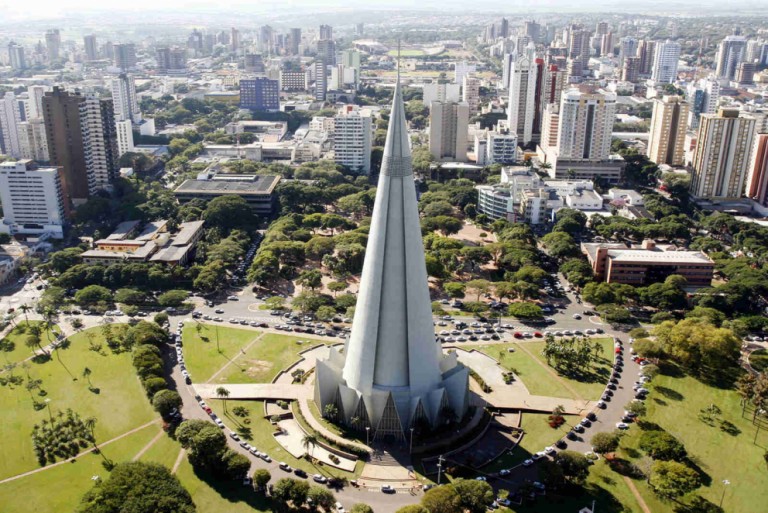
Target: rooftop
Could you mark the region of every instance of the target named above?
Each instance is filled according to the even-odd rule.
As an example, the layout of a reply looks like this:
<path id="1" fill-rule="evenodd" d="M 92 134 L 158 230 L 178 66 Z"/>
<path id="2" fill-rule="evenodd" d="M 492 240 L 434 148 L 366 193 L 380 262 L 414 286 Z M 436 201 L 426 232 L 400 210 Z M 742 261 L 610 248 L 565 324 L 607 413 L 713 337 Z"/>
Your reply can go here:
<path id="1" fill-rule="evenodd" d="M 274 175 L 238 175 L 227 177 L 223 179 L 218 176 L 212 180 L 205 180 L 189 179 L 183 182 L 175 191 L 175 193 L 232 194 L 271 194 L 281 177 Z"/>
<path id="2" fill-rule="evenodd" d="M 120 223 L 110 235 L 106 237 L 106 240 L 111 241 L 122 240 L 126 239 L 129 234 L 140 224 L 140 220 L 132 220 L 126 221 Z"/>
<path id="3" fill-rule="evenodd" d="M 658 249 L 654 250 L 648 250 L 640 248 L 631 248 L 633 249 L 613 250 L 608 250 L 608 258 L 615 262 L 633 262 L 637 261 L 648 262 L 664 262 L 676 264 L 686 263 L 699 264 L 710 264 L 714 263 L 701 251 L 667 251 Z"/>
<path id="4" fill-rule="evenodd" d="M 198 232 L 202 227 L 205 221 L 192 221 L 190 222 L 185 222 L 180 224 L 179 231 L 175 236 L 172 243 L 175 246 L 181 246 L 189 244 L 191 240 Z"/>

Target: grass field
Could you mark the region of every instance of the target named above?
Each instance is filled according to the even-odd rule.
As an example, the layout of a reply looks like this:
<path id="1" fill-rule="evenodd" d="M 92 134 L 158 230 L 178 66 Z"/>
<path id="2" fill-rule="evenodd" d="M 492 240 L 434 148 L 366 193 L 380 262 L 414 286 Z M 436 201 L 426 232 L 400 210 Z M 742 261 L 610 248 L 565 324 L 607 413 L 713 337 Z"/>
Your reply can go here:
<path id="1" fill-rule="evenodd" d="M 27 334 L 25 329 L 27 325 L 43 324 L 43 321 L 31 321 L 28 323 L 22 319 L 13 330 L 5 337 L 5 341 L 9 343 L 7 347 L 11 351 L 0 351 L 2 355 L 0 362 L 0 366 L 12 363 L 18 363 L 33 356 L 38 348 L 31 349 L 25 345 Z M 41 344 L 45 346 L 55 339 L 52 332 L 45 329 L 41 335 Z M 54 327 L 52 331 L 60 332 L 59 327 Z"/>
<path id="2" fill-rule="evenodd" d="M 283 449 L 273 436 L 274 428 L 268 420 L 264 418 L 264 406 L 263 401 L 239 401 L 231 400 L 227 401 L 228 412 L 224 413 L 223 402 L 218 400 L 207 400 L 209 405 L 224 421 L 228 428 L 235 430 L 240 425 L 250 428 L 252 440 L 248 442 L 259 450 L 267 453 L 274 461 L 283 461 L 295 468 L 301 468 L 311 474 L 320 473 L 328 476 L 333 475 L 353 479 L 362 469 L 362 463 L 358 463 L 355 474 L 326 466 L 317 466 L 305 460 L 299 460 Z M 235 416 L 231 411 L 237 406 L 243 406 L 249 410 L 249 425 L 243 422 L 245 418 Z"/>
<path id="3" fill-rule="evenodd" d="M 83 494 L 93 486 L 92 476 L 97 475 L 103 479 L 107 479 L 108 473 L 102 466 L 103 458 L 99 455 L 90 453 L 74 461 L 21 478 L 0 485 L 0 510 L 4 513 L 60 513 L 74 510 Z M 156 424 L 147 427 L 122 439 L 103 447 L 103 455 L 116 463 L 130 460 L 160 431 L 160 426 Z"/>
<path id="4" fill-rule="evenodd" d="M 72 335 L 69 346 L 56 350 L 51 359 L 43 363 L 29 362 L 13 371 L 27 383 L 29 378 L 42 380 L 41 388 L 46 393 L 42 397 L 38 391 L 27 391 L 25 385 L 17 386 L 8 385 L 0 387 L 0 409 L 3 413 L 3 420 L 0 424 L 0 438 L 3 442 L 0 448 L 0 479 L 38 468 L 38 463 L 34 455 L 30 437 L 34 424 L 50 416 L 47 407 L 35 412 L 32 401 L 42 402 L 49 398 L 51 414 L 71 408 L 83 418 L 94 416 L 97 420 L 95 433 L 97 442 L 104 442 L 152 420 L 155 415 L 132 366 L 129 353 L 113 354 L 104 346 L 102 354 L 89 350 L 88 332 L 93 333 L 95 343 L 103 340 L 99 327 Z M 90 379 L 93 389 L 89 390 L 88 380 L 83 377 L 83 371 L 87 366 L 91 371 Z"/>
<path id="5" fill-rule="evenodd" d="M 178 468 L 177 476 L 191 495 L 199 513 L 251 513 L 255 511 L 274 511 L 270 500 L 248 488 L 243 486 L 240 481 L 217 483 L 215 488 L 210 484 L 196 475 L 186 456 Z"/>
<path id="6" fill-rule="evenodd" d="M 501 365 L 507 369 L 513 369 L 532 394 L 537 395 L 578 399 L 588 399 L 595 400 L 600 397 L 610 374 L 613 347 L 612 340 L 608 338 L 595 339 L 603 346 L 603 354 L 599 362 L 592 367 L 591 373 L 581 380 L 560 375 L 561 381 L 555 379 L 547 369 L 555 370 L 546 364 L 545 359 L 541 356 L 541 352 L 544 347 L 545 342 L 514 342 L 510 343 L 479 346 L 477 349 L 500 361 Z M 531 354 L 526 353 L 520 346 L 525 347 Z M 516 350 L 512 353 L 508 352 L 509 347 Z"/>
<path id="7" fill-rule="evenodd" d="M 400 50 L 400 55 L 403 57 L 417 57 L 427 55 L 423 50 L 415 49 Z M 398 55 L 398 51 L 396 48 L 395 50 L 391 50 L 387 53 L 390 56 L 396 57 Z"/>
<path id="8" fill-rule="evenodd" d="M 217 383 L 229 384 L 234 383 L 270 383 L 278 373 L 299 359 L 299 352 L 321 343 L 338 343 L 340 339 L 331 339 L 323 340 L 302 338 L 298 335 L 284 335 L 268 333 L 264 335 L 249 349 L 213 381 Z M 296 341 L 302 341 L 301 345 Z"/>
<path id="9" fill-rule="evenodd" d="M 657 424 L 683 442 L 691 459 L 700 467 L 708 484 L 695 492 L 718 505 L 724 488 L 722 482 L 727 479 L 731 483 L 727 488 L 723 504 L 724 510 L 744 513 L 756 513 L 766 511 L 765 505 L 768 501 L 768 475 L 763 455 L 768 448 L 768 433 L 764 429 L 753 444 L 757 429 L 752 425 L 750 413 L 742 417 L 740 398 L 734 390 L 726 390 L 708 386 L 690 376 L 676 375 L 660 375 L 654 379 L 648 405 L 648 414 L 646 420 Z M 641 456 L 637 445 L 641 430 L 634 425 L 622 443 L 622 456 L 634 460 Z M 636 485 L 654 512 L 671 512 L 673 508 L 669 504 L 659 501 L 643 480 L 638 480 Z M 700 418 L 701 409 L 716 405 L 722 411 L 711 423 Z"/>
<path id="10" fill-rule="evenodd" d="M 244 348 L 261 334 L 261 331 L 233 328 L 199 323 L 187 323 L 183 329 L 184 357 L 188 370 L 196 382 L 207 382 L 215 373 L 240 352 Z M 199 333 L 196 326 L 200 326 Z"/>

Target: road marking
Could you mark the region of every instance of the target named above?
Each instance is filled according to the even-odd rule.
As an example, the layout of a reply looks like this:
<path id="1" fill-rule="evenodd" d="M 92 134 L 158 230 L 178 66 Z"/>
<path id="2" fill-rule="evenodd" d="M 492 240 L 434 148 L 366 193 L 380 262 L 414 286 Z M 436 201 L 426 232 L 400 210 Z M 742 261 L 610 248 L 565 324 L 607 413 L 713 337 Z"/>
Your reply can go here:
<path id="1" fill-rule="evenodd" d="M 252 312 L 256 312 L 263 311 L 259 309 L 260 304 L 258 303 L 252 303 L 248 305 L 247 310 Z"/>
<path id="2" fill-rule="evenodd" d="M 588 319 L 589 322 L 596 325 L 604 325 L 604 323 L 602 322 L 600 322 L 600 317 L 598 316 L 590 316 Z M 599 319 L 596 321 L 592 319 L 594 319 Z"/>

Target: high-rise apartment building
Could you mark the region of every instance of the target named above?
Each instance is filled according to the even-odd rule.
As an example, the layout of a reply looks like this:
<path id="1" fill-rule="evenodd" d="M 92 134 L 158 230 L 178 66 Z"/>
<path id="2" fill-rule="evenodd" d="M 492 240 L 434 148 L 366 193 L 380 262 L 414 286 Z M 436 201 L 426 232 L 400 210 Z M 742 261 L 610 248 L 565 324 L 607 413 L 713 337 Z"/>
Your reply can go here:
<path id="1" fill-rule="evenodd" d="M 325 101 L 328 89 L 327 65 L 321 60 L 314 62 L 314 70 L 315 85 L 314 96 L 316 101 Z"/>
<path id="2" fill-rule="evenodd" d="M 301 28 L 291 28 L 289 35 L 289 44 L 290 54 L 295 56 L 300 54 L 300 48 L 302 37 L 302 33 Z"/>
<path id="3" fill-rule="evenodd" d="M 279 100 L 279 81 L 270 79 L 263 77 L 259 77 L 252 79 L 240 79 L 240 108 L 256 111 L 279 111 L 280 107 Z"/>
<path id="4" fill-rule="evenodd" d="M 11 41 L 8 46 L 9 59 L 11 68 L 13 70 L 23 70 L 27 68 L 27 65 L 24 48 L 20 45 L 12 41 Z"/>
<path id="5" fill-rule="evenodd" d="M 655 51 L 657 41 L 641 40 L 638 46 L 638 51 L 637 55 L 640 59 L 639 68 L 639 73 L 644 76 L 651 75 L 654 61 Z"/>
<path id="6" fill-rule="evenodd" d="M 768 206 L 768 134 L 756 134 L 755 140 L 751 155 L 749 173 L 746 191 L 746 196 L 764 206 Z"/>
<path id="7" fill-rule="evenodd" d="M 754 76 L 756 72 L 756 64 L 753 62 L 742 62 L 737 65 L 735 81 L 739 87 L 746 87 L 754 85 Z"/>
<path id="8" fill-rule="evenodd" d="M 46 50 L 48 58 L 48 62 L 55 62 L 60 59 L 60 55 L 61 37 L 59 29 L 53 29 L 46 31 L 45 36 L 46 46 Z"/>
<path id="9" fill-rule="evenodd" d="M 325 65 L 336 65 L 336 48 L 335 41 L 331 39 L 321 39 L 317 41 L 317 58 L 325 63 Z"/>
<path id="10" fill-rule="evenodd" d="M 28 110 L 29 118 L 42 118 L 43 116 L 42 99 L 45 93 L 51 90 L 51 87 L 42 85 L 32 85 L 27 88 L 28 102 Z"/>
<path id="11" fill-rule="evenodd" d="M 113 46 L 114 50 L 114 66 L 124 72 L 136 68 L 137 62 L 136 52 L 134 43 L 118 43 Z"/>
<path id="12" fill-rule="evenodd" d="M 318 39 L 323 40 L 333 40 L 333 27 L 329 25 L 320 25 L 318 35 Z"/>
<path id="13" fill-rule="evenodd" d="M 469 108 L 465 103 L 445 102 L 431 102 L 430 109 L 429 145 L 430 152 L 437 161 L 466 161 L 467 155 Z"/>
<path id="14" fill-rule="evenodd" d="M 729 35 L 718 45 L 718 52 L 716 58 L 716 77 L 734 81 L 738 64 L 743 61 L 746 50 L 747 39 L 743 36 L 737 35 Z"/>
<path id="15" fill-rule="evenodd" d="M 460 84 L 441 83 L 436 81 L 435 82 L 423 84 L 423 103 L 426 105 L 430 105 L 433 101 L 444 102 L 457 102 L 461 101 L 461 97 Z"/>
<path id="16" fill-rule="evenodd" d="M 756 120 L 750 116 L 742 115 L 735 109 L 722 109 L 716 114 L 702 114 L 697 139 L 697 144 L 692 163 L 692 178 L 689 192 L 696 198 L 717 199 L 738 198 L 743 195 L 747 176 L 749 172 L 750 156 L 754 141 Z"/>
<path id="17" fill-rule="evenodd" d="M 23 159 L 27 159 L 44 162 L 49 161 L 49 155 L 44 121 L 41 116 L 36 118 L 31 118 L 26 121 L 19 123 L 19 128 L 18 133 L 21 157 Z"/>
<path id="18" fill-rule="evenodd" d="M 125 120 L 116 120 L 116 133 L 118 153 L 118 158 L 129 152 L 133 152 L 135 148 L 134 145 L 132 125 L 130 118 Z"/>
<path id="19" fill-rule="evenodd" d="M 241 44 L 241 38 L 240 31 L 233 27 L 230 30 L 230 50 L 232 53 L 236 53 L 240 50 Z"/>
<path id="20" fill-rule="evenodd" d="M 84 96 L 79 93 L 69 93 L 58 87 L 54 87 L 53 91 L 47 92 L 43 98 L 43 110 L 50 161 L 53 166 L 60 167 L 62 171 L 62 187 L 67 205 L 71 202 L 76 205 L 85 201 L 100 188 L 109 188 L 117 173 L 117 140 L 112 101 Z"/>
<path id="21" fill-rule="evenodd" d="M 625 60 L 629 57 L 635 57 L 637 54 L 638 44 L 638 40 L 634 38 L 630 37 L 625 37 L 620 40 L 619 51 L 619 66 L 623 67 Z"/>
<path id="22" fill-rule="evenodd" d="M 464 61 L 454 63 L 454 83 L 458 84 L 462 84 L 464 76 L 476 73 L 478 67 L 474 64 L 470 64 Z"/>
<path id="23" fill-rule="evenodd" d="M 2 201 L 4 217 L 0 223 L 0 231 L 14 235 L 40 235 L 47 234 L 54 238 L 62 238 L 65 219 L 65 205 L 60 174 L 60 170 L 54 167 L 38 168 L 35 163 L 29 160 L 19 160 L 21 161 L 0 163 L 0 200 Z"/>
<path id="24" fill-rule="evenodd" d="M 608 158 L 610 154 L 612 129 L 616 111 L 616 95 L 610 92 L 572 89 L 563 94 L 559 114 L 558 141 L 558 157 L 573 160 L 603 160 Z"/>
<path id="25" fill-rule="evenodd" d="M 590 54 L 590 47 L 589 43 L 590 37 L 590 32 L 586 30 L 580 25 L 570 25 L 568 29 L 568 57 L 581 62 L 582 66 L 586 67 Z"/>
<path id="26" fill-rule="evenodd" d="M 85 35 L 84 38 L 84 46 L 86 58 L 87 61 L 94 61 L 98 59 L 98 49 L 96 37 L 95 35 Z"/>
<path id="27" fill-rule="evenodd" d="M 15 158 L 21 158 L 21 151 L 18 134 L 19 128 L 19 123 L 21 123 L 21 112 L 18 100 L 13 92 L 6 92 L 4 96 L 0 97 L 0 150 L 5 154 Z"/>
<path id="28" fill-rule="evenodd" d="M 608 33 L 602 35 L 601 37 L 600 54 L 603 56 L 613 56 L 614 52 L 615 41 L 613 32 L 609 31 Z"/>
<path id="29" fill-rule="evenodd" d="M 473 115 L 479 112 L 480 102 L 480 80 L 476 77 L 468 75 L 464 77 L 462 88 L 462 101 L 468 104 L 470 115 Z"/>
<path id="30" fill-rule="evenodd" d="M 529 40 L 535 44 L 541 41 L 541 25 L 535 21 L 531 20 L 525 22 L 524 33 L 529 39 Z M 507 37 L 509 32 L 508 25 L 508 21 L 505 19 L 503 19 L 501 29 L 506 32 L 500 35 L 500 37 Z"/>
<path id="31" fill-rule="evenodd" d="M 680 43 L 668 40 L 656 44 L 651 77 L 652 80 L 657 83 L 673 83 L 677 77 L 678 65 L 681 49 Z"/>
<path id="32" fill-rule="evenodd" d="M 244 56 L 244 68 L 246 72 L 251 73 L 265 73 L 266 68 L 265 67 L 262 54 L 258 53 L 246 53 Z"/>
<path id="33" fill-rule="evenodd" d="M 685 137 L 690 105 L 679 96 L 663 96 L 662 100 L 655 100 L 649 135 L 648 152 L 649 159 L 659 165 L 664 164 L 672 166 L 683 166 L 685 162 Z"/>
<path id="34" fill-rule="evenodd" d="M 141 122 L 141 115 L 135 87 L 134 77 L 128 74 L 122 73 L 116 78 L 111 80 L 111 90 L 115 116 L 116 121 L 123 121 L 127 120 L 137 124 Z"/>
<path id="35" fill-rule="evenodd" d="M 527 54 L 518 57 L 512 65 L 510 75 L 509 98 L 507 108 L 507 120 L 509 128 L 518 137 L 518 142 L 524 145 L 533 140 L 533 129 L 536 106 L 536 96 L 537 66 L 531 55 Z"/>
<path id="36" fill-rule="evenodd" d="M 171 48 L 167 47 L 161 47 L 156 49 L 156 57 L 158 73 L 165 74 L 178 74 L 186 72 L 186 53 L 185 49 L 176 47 Z"/>
<path id="37" fill-rule="evenodd" d="M 373 132 L 373 126 L 370 111 L 361 109 L 353 105 L 346 105 L 340 109 L 334 119 L 334 126 L 333 145 L 335 162 L 344 166 L 357 173 L 368 175 L 371 171 L 371 156 Z"/>

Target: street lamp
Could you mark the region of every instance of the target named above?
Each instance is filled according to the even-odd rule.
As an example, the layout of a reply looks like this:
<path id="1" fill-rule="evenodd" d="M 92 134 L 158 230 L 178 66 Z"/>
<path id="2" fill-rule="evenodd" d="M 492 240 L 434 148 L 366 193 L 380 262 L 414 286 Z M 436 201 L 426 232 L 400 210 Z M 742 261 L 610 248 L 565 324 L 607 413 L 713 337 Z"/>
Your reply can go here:
<path id="1" fill-rule="evenodd" d="M 410 429 L 410 442 L 409 453 L 411 453 L 412 455 L 413 437 L 414 429 L 412 426 Z"/>
<path id="2" fill-rule="evenodd" d="M 438 459 L 438 465 L 437 463 L 438 471 L 438 483 L 437 481 L 438 486 L 441 484 L 441 480 L 442 464 L 444 460 L 443 456 L 441 454 Z"/>
<path id="3" fill-rule="evenodd" d="M 46 398 L 45 401 L 48 411 L 51 424 L 53 424 L 53 420 L 52 415 L 50 408 L 50 404 L 51 400 L 50 398 Z"/>
<path id="4" fill-rule="evenodd" d="M 370 445 L 369 439 L 370 427 L 371 426 L 366 426 L 366 445 Z"/>
<path id="5" fill-rule="evenodd" d="M 730 481 L 726 479 L 725 478 L 722 482 L 724 486 L 723 487 L 723 491 L 721 497 L 720 504 L 720 508 L 722 508 L 722 506 L 724 498 L 725 493 L 728 485 L 730 485 Z"/>

